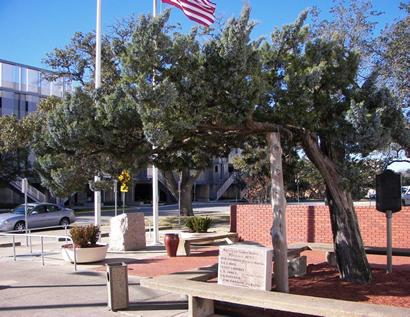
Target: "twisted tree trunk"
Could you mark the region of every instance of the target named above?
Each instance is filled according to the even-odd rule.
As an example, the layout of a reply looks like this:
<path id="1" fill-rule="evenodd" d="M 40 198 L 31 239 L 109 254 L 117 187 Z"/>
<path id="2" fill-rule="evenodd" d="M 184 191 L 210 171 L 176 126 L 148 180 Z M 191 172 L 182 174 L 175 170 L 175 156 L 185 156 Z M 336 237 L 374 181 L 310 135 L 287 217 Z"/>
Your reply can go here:
<path id="1" fill-rule="evenodd" d="M 337 262 L 341 278 L 345 280 L 364 283 L 369 283 L 372 278 L 371 270 L 366 255 L 359 227 L 350 192 L 345 189 L 342 183 L 342 179 L 333 160 L 329 157 L 330 153 L 325 153 L 324 149 L 325 140 L 319 140 L 316 136 L 310 133 L 305 133 L 302 137 L 302 142 L 305 152 L 314 165 L 317 167 L 323 177 L 326 184 L 330 215 L 333 239 Z"/>

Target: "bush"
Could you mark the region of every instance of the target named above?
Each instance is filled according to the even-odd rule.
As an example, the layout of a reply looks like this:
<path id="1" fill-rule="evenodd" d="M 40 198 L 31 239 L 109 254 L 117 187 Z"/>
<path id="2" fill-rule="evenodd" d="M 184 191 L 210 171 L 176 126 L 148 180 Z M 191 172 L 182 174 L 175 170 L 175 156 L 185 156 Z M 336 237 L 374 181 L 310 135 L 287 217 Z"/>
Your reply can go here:
<path id="1" fill-rule="evenodd" d="M 91 224 L 87 226 L 74 226 L 74 227 L 70 229 L 70 234 L 74 244 L 78 247 L 83 248 L 92 247 L 96 246 L 98 239 L 99 239 L 100 229 L 99 227 Z"/>
<path id="2" fill-rule="evenodd" d="M 213 220 L 209 217 L 199 217 L 193 216 L 195 217 L 190 217 L 186 220 L 185 225 L 189 230 L 190 232 L 194 232 L 203 233 L 207 232 L 210 227 L 211 227 Z"/>

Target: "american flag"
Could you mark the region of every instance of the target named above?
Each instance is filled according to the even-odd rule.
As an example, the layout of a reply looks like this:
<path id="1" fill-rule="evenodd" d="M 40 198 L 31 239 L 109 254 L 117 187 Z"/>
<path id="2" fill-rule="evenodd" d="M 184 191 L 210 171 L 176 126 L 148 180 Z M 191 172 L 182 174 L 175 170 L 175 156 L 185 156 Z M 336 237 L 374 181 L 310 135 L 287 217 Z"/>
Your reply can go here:
<path id="1" fill-rule="evenodd" d="M 187 17 L 192 20 L 204 26 L 209 27 L 215 20 L 214 14 L 216 7 L 216 5 L 208 0 L 162 0 L 163 3 L 167 3 L 171 5 L 175 6 L 182 10 Z"/>

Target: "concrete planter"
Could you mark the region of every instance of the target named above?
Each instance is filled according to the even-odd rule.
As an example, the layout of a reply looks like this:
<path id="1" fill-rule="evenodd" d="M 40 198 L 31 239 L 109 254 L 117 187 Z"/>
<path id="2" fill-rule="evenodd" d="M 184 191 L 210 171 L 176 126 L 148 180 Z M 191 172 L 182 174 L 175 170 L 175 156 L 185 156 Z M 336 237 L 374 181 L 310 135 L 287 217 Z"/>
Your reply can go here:
<path id="1" fill-rule="evenodd" d="M 87 263 L 98 262 L 104 260 L 106 256 L 108 245 L 104 244 L 100 244 L 95 247 L 85 248 L 76 248 L 76 263 Z M 62 246 L 61 250 L 63 259 L 68 262 L 74 262 L 74 252 L 72 244 L 67 244 Z"/>
<path id="2" fill-rule="evenodd" d="M 205 233 L 193 232 L 184 231 L 179 233 L 179 238 L 184 240 L 192 238 L 206 237 L 215 233 L 216 232 L 207 232 Z"/>

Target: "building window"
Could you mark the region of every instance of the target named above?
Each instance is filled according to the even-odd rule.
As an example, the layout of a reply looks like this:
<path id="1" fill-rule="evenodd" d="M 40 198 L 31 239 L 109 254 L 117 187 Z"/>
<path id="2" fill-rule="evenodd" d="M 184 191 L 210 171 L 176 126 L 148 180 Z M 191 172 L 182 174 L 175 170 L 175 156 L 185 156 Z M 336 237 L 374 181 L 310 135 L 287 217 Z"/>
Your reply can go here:
<path id="1" fill-rule="evenodd" d="M 218 173 L 218 166 L 216 164 L 214 169 L 215 171 L 215 173 Z"/>
<path id="2" fill-rule="evenodd" d="M 229 173 L 233 173 L 234 169 L 233 165 L 231 164 L 229 164 L 228 167 L 228 171 Z"/>
<path id="3" fill-rule="evenodd" d="M 25 101 L 25 109 L 26 115 L 29 111 L 29 102 L 27 101 Z"/>
<path id="4" fill-rule="evenodd" d="M 0 117 L 2 114 L 2 97 L 0 97 Z"/>

